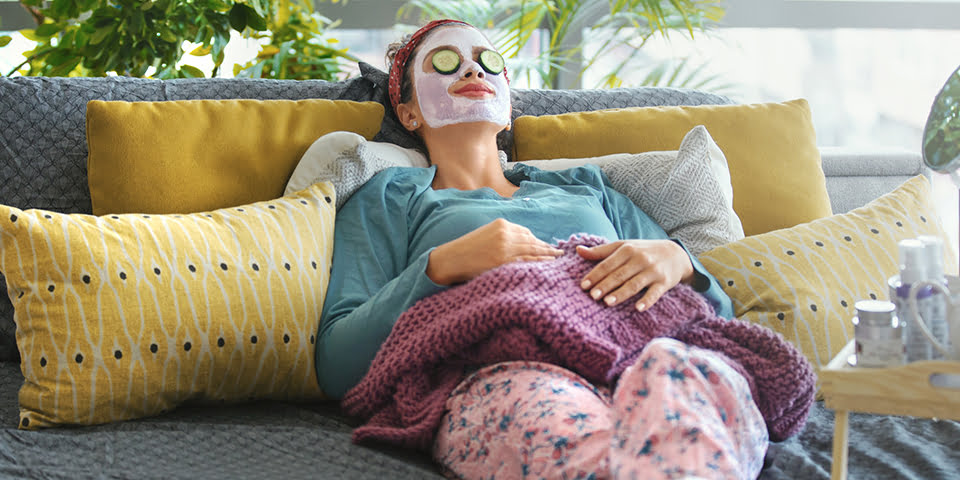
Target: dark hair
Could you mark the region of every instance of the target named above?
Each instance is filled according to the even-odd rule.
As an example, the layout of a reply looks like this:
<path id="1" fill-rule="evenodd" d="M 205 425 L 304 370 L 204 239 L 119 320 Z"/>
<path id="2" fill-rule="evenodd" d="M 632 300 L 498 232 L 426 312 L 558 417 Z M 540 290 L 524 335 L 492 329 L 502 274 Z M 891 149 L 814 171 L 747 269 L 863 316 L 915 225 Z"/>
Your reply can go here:
<path id="1" fill-rule="evenodd" d="M 412 97 L 413 88 L 411 79 L 412 75 L 413 62 L 408 61 L 406 67 L 402 75 L 400 86 L 400 103 L 405 103 L 410 101 Z M 385 57 L 387 72 L 391 71 L 394 60 L 398 51 L 410 42 L 412 35 L 407 33 L 400 41 L 394 42 L 388 45 Z M 409 58 L 412 58 L 414 51 Z"/>

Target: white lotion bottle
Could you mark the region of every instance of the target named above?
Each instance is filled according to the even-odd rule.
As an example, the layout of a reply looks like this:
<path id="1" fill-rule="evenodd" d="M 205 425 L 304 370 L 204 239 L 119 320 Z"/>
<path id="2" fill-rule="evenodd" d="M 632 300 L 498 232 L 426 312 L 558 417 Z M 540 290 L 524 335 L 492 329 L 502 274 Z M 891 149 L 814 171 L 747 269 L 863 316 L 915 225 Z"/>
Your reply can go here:
<path id="1" fill-rule="evenodd" d="M 903 340 L 906 351 L 906 362 L 924 361 L 933 359 L 934 349 L 932 345 L 917 325 L 916 319 L 912 314 L 908 303 L 911 286 L 915 283 L 927 279 L 925 245 L 919 239 L 905 239 L 898 242 L 899 265 L 900 274 L 891 278 L 888 283 L 891 291 L 891 301 L 895 304 L 898 317 L 903 325 Z M 925 319 L 929 308 L 927 300 L 931 295 L 930 289 L 922 289 L 917 294 L 918 310 Z"/>
<path id="2" fill-rule="evenodd" d="M 939 290 L 932 290 L 927 311 L 921 310 L 924 319 L 932 334 L 941 344 L 949 346 L 950 341 L 948 315 L 948 300 Z M 943 251 L 943 242 L 939 237 L 928 235 L 917 237 L 924 246 L 926 280 L 947 286 L 946 278 L 944 274 Z M 939 350 L 933 349 L 934 358 L 943 358 Z"/>

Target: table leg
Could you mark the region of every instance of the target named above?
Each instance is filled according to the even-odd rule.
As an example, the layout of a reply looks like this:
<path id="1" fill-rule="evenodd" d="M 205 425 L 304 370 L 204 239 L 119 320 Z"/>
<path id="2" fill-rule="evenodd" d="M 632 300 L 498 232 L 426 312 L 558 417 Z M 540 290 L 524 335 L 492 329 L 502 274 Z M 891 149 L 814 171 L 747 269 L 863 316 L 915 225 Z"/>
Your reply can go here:
<path id="1" fill-rule="evenodd" d="M 832 480 L 846 480 L 847 476 L 848 429 L 848 412 L 844 410 L 839 410 L 835 412 L 835 426 L 833 442 L 833 450 L 832 469 L 831 476 Z"/>

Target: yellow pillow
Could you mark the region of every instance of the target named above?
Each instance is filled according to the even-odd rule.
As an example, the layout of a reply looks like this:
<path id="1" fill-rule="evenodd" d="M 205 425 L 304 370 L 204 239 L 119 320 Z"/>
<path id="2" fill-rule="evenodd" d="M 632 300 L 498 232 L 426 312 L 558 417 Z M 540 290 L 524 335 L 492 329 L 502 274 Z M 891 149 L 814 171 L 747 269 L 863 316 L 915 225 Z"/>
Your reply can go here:
<path id="1" fill-rule="evenodd" d="M 933 205 L 929 180 L 917 175 L 893 191 L 858 209 L 789 228 L 747 238 L 712 249 L 698 257 L 705 266 L 718 280 L 733 302 L 735 316 L 771 328 L 796 345 L 816 367 L 825 366 L 853 336 L 852 318 L 855 313 L 854 302 L 863 299 L 889 300 L 887 278 L 898 273 L 898 241 L 928 234 L 948 239 Z M 946 270 L 957 269 L 952 250 L 948 248 L 945 253 Z"/>
<path id="2" fill-rule="evenodd" d="M 704 125 L 726 156 L 734 192 L 733 205 L 748 236 L 788 227 L 832 214 L 808 102 L 800 99 L 781 103 L 664 107 L 640 107 L 535 117 L 525 116 L 517 118 L 514 125 L 515 160 L 593 157 L 616 153 L 638 153 L 661 150 L 675 150 L 687 132 L 697 125 Z"/>
<path id="3" fill-rule="evenodd" d="M 282 197 L 287 182 L 301 156 L 318 137 L 333 131 L 351 131 L 370 139 L 379 131 L 384 109 L 379 103 L 309 99 L 305 100 L 200 100 L 145 102 L 92 101 L 87 104 L 86 131 L 88 146 L 88 177 L 93 213 L 99 215 L 110 213 L 185 213 L 205 211 Z"/>
<path id="4" fill-rule="evenodd" d="M 64 424 L 96 424 L 158 414 L 186 401 L 231 402 L 257 398 L 285 400 L 313 400 L 322 398 L 315 376 L 314 343 L 329 276 L 335 214 L 333 185 L 325 181 L 285 197 L 244 206 L 186 215 L 125 214 L 97 217 L 0 206 L 0 265 L 13 303 L 24 383 L 19 393 L 20 428 L 33 429 Z"/>

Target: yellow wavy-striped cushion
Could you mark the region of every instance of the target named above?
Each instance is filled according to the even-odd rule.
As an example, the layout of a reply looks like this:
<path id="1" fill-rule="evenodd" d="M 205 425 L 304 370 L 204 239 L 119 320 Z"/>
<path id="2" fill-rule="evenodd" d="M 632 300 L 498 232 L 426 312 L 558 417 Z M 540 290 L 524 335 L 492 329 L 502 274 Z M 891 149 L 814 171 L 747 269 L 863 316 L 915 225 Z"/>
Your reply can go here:
<path id="1" fill-rule="evenodd" d="M 335 214 L 333 185 L 324 182 L 279 199 L 203 213 L 179 215 L 70 215 L 0 206 L 0 270 L 5 274 L 14 308 L 24 384 L 19 393 L 21 428 L 32 429 L 62 424 L 96 424 L 158 414 L 186 401 L 229 402 L 259 398 L 287 400 L 323 398 L 315 378 L 313 349 L 329 275 Z"/>
<path id="2" fill-rule="evenodd" d="M 732 298 L 735 316 L 773 329 L 795 344 L 815 366 L 820 367 L 829 362 L 853 336 L 851 319 L 855 313 L 854 302 L 863 299 L 888 299 L 887 279 L 898 272 L 897 244 L 900 240 L 925 235 L 938 235 L 946 242 L 947 238 L 933 205 L 929 180 L 918 175 L 891 192 L 858 209 L 788 228 L 753 236 L 712 249 L 698 257 L 708 270 L 719 280 L 725 291 Z M 948 270 L 957 268 L 952 249 L 945 250 L 945 264 Z"/>

